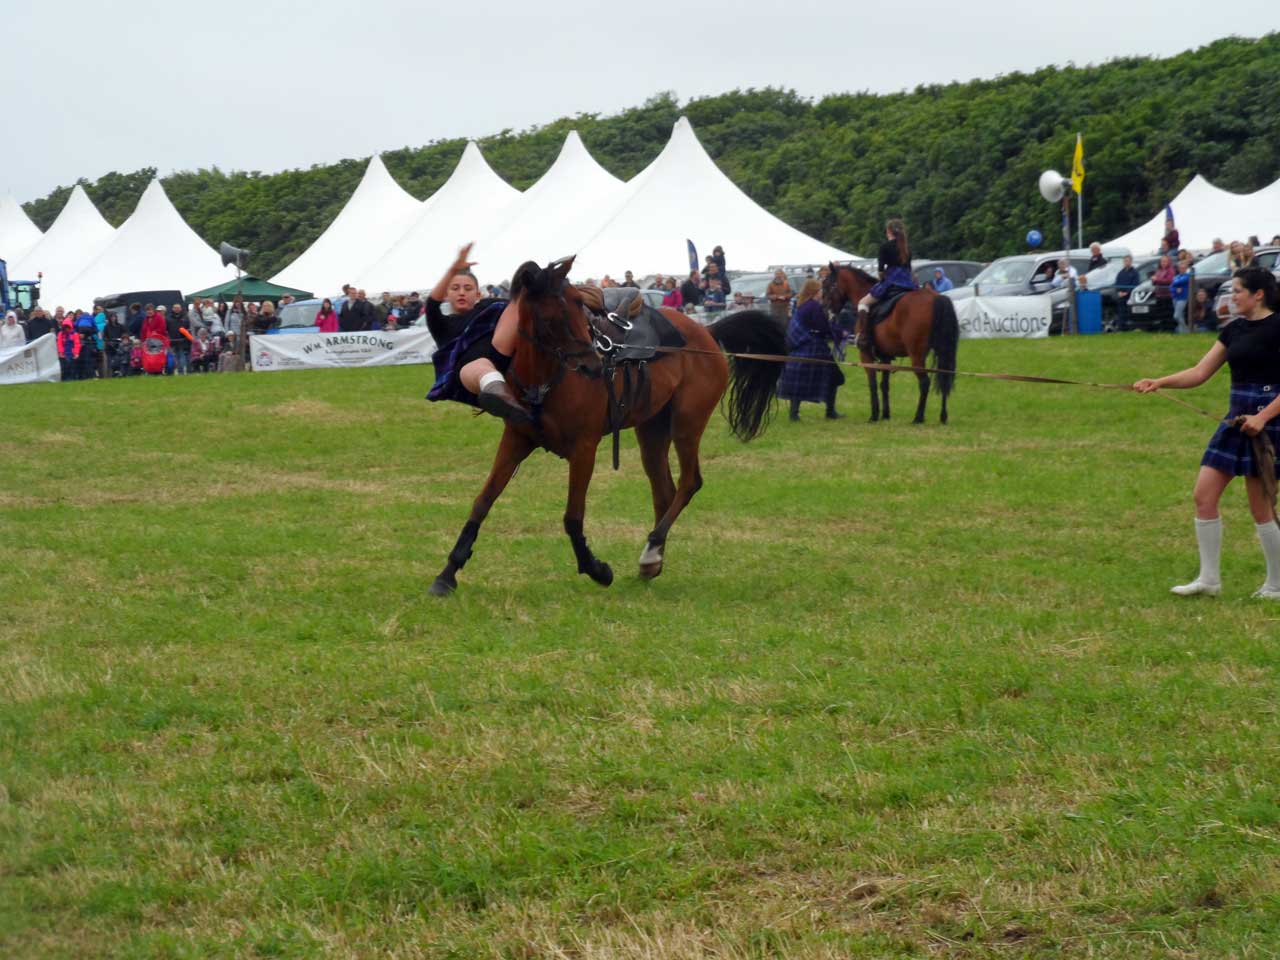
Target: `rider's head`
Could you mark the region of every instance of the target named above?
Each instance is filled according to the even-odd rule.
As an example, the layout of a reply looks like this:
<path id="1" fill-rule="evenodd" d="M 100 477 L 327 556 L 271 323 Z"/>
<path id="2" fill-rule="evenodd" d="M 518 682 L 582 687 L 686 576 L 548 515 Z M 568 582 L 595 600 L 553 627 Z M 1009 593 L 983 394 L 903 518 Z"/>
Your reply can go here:
<path id="1" fill-rule="evenodd" d="M 446 294 L 447 300 L 455 313 L 464 313 L 474 307 L 479 298 L 479 287 L 478 280 L 470 270 L 465 270 L 457 273 L 450 279 Z"/>
<path id="2" fill-rule="evenodd" d="M 895 242 L 897 246 L 900 258 L 906 263 L 909 259 L 909 252 L 906 226 L 901 218 L 892 218 L 886 224 L 886 237 Z"/>

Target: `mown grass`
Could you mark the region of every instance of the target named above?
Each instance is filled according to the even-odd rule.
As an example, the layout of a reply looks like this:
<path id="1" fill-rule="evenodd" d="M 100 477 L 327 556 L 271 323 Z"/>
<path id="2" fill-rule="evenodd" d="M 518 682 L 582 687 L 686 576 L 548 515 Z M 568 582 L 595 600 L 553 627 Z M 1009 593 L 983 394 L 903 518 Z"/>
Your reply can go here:
<path id="1" fill-rule="evenodd" d="M 1188 488 L 1211 424 L 1162 399 L 1078 388 L 961 380 L 948 427 L 909 425 L 914 384 L 895 378 L 896 421 L 871 426 L 860 380 L 842 392 L 847 421 L 779 421 L 747 447 L 715 420 L 704 444 L 705 487 L 671 534 L 664 576 L 642 584 L 633 569 L 651 520 L 647 486 L 631 441 L 615 475 L 602 455 L 589 502 L 587 536 L 620 575 L 609 591 L 578 577 L 560 524 L 567 472 L 553 456 L 532 458 L 493 512 L 453 599 L 426 596 L 488 466 L 498 427 L 455 406 L 424 404 L 428 370 L 409 368 L 5 388 L 0 507 L 0 955 L 7 957 L 1116 957 L 1276 957 L 1280 940 L 1280 761 L 1276 699 L 1280 608 L 1248 599 L 1264 570 L 1241 490 L 1228 492 L 1222 598 L 1179 601 L 1166 588 L 1195 572 Z M 962 344 L 961 367 L 1126 382 L 1191 362 L 1208 339 L 1135 336 Z M 1214 412 L 1225 404 L 1225 379 L 1188 396 Z"/>

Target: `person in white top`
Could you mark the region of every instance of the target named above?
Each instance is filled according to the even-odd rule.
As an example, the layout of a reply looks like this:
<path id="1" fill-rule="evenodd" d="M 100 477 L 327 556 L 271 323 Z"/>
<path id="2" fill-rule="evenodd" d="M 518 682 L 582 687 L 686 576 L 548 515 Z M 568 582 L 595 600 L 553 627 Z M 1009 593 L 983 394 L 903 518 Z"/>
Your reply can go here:
<path id="1" fill-rule="evenodd" d="M 17 323 L 17 314 L 11 310 L 6 313 L 3 325 L 0 328 L 0 349 L 22 346 L 26 344 L 26 333 L 23 327 Z"/>
<path id="2" fill-rule="evenodd" d="M 1078 279 L 1078 271 L 1065 257 L 1059 260 L 1057 271 L 1050 282 L 1050 286 L 1055 289 L 1062 286 L 1070 279 Z"/>

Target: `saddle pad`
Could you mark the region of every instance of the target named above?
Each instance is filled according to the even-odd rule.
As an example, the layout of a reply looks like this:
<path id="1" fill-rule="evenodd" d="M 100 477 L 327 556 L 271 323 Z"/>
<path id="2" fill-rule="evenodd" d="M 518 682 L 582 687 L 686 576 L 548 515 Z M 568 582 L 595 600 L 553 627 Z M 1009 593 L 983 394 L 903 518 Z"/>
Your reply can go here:
<path id="1" fill-rule="evenodd" d="M 657 356 L 657 347 L 678 348 L 685 346 L 686 338 L 661 312 L 643 304 L 637 313 L 627 319 L 631 326 L 630 330 L 621 328 L 607 320 L 600 324 L 615 345 L 613 356 L 616 361 L 629 361 L 650 360 Z"/>
<path id="2" fill-rule="evenodd" d="M 894 292 L 884 300 L 878 302 L 873 308 L 870 319 L 873 326 L 887 318 L 891 313 L 898 301 L 904 296 L 912 291 L 901 288 L 894 288 Z"/>

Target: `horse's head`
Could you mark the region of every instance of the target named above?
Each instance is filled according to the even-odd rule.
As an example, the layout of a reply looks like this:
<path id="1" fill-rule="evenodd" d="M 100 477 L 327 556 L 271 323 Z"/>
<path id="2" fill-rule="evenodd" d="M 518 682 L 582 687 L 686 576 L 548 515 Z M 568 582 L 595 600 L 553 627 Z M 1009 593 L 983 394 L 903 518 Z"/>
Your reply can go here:
<path id="1" fill-rule="evenodd" d="M 822 282 L 822 296 L 823 304 L 832 315 L 838 314 L 850 301 L 857 303 L 876 282 L 874 278 L 859 268 L 849 265 L 830 262 L 827 268 L 827 272 Z"/>
<path id="2" fill-rule="evenodd" d="M 842 289 L 839 280 L 839 273 L 842 268 L 834 262 L 829 262 L 826 273 L 823 277 L 821 292 L 823 305 L 832 316 L 838 314 L 848 300 L 848 296 Z"/>
<path id="3" fill-rule="evenodd" d="M 575 258 L 569 257 L 541 267 L 534 261 L 525 262 L 514 273 L 511 288 L 511 300 L 518 306 L 521 329 L 533 343 L 546 347 L 554 347 L 585 336 L 585 323 L 579 305 L 581 301 L 575 288 L 567 283 L 567 277 Z"/>

